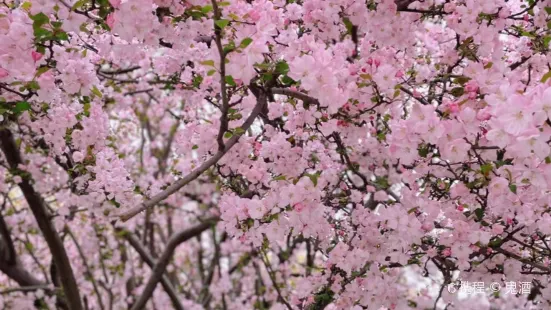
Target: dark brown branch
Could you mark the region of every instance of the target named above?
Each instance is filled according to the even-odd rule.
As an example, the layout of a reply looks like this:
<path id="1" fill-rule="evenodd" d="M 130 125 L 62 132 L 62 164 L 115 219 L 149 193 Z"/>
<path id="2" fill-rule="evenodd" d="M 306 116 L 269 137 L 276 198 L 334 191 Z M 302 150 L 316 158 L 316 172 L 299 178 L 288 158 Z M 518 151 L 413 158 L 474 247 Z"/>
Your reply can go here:
<path id="1" fill-rule="evenodd" d="M 204 172 L 214 165 L 236 144 L 243 133 L 246 132 L 267 103 L 266 94 L 261 92 L 258 97 L 256 106 L 241 127 L 241 132 L 236 132 L 226 143 L 224 150 L 218 152 L 212 157 L 203 163 L 203 164 L 181 179 L 168 186 L 165 190 L 138 206 L 129 210 L 121 215 L 120 218 L 123 221 L 127 221 L 141 212 L 154 206 L 176 192 L 183 187 L 199 177 Z"/>
<path id="2" fill-rule="evenodd" d="M 298 91 L 294 91 L 290 89 L 284 88 L 272 88 L 271 91 L 272 94 L 284 95 L 286 96 L 295 98 L 304 101 L 304 102 L 319 105 L 319 101 L 315 98 L 303 93 Z"/>
<path id="3" fill-rule="evenodd" d="M 189 229 L 181 231 L 175 234 L 170 238 L 166 248 L 159 259 L 153 270 L 152 274 L 141 295 L 132 308 L 134 310 L 144 309 L 147 302 L 152 295 L 157 283 L 161 280 L 164 273 L 177 246 L 182 243 L 196 236 L 206 230 L 220 219 L 217 217 L 212 217 L 197 225 Z"/>
<path id="4" fill-rule="evenodd" d="M 7 226 L 2 215 L 0 213 L 0 270 L 10 278 L 23 287 L 32 286 L 43 286 L 46 284 L 34 277 L 35 276 L 27 271 L 18 259 L 13 245 L 13 241 L 11 237 Z"/>
<path id="5" fill-rule="evenodd" d="M 228 129 L 229 123 L 228 115 L 229 107 L 229 103 L 227 91 L 226 87 L 225 74 L 225 66 L 226 54 L 224 51 L 222 44 L 222 29 L 214 22 L 213 22 L 215 34 L 215 43 L 219 54 L 220 70 L 219 74 L 220 76 L 220 80 L 222 103 L 221 110 L 220 127 L 219 132 L 217 137 L 218 149 L 219 151 L 223 151 L 225 147 L 223 139 L 224 135 Z M 219 20 L 220 18 L 220 11 L 216 0 L 212 0 L 213 9 L 214 13 L 214 21 Z"/>
<path id="6" fill-rule="evenodd" d="M 156 263 L 154 259 L 137 237 L 130 232 L 124 231 L 124 237 L 130 244 L 138 253 L 142 259 L 149 267 L 153 269 L 155 267 Z M 171 300 L 173 307 L 178 310 L 183 310 L 184 308 L 180 302 L 177 294 L 175 289 L 171 283 L 167 275 L 163 274 L 161 278 L 161 283 L 164 289 L 169 296 Z"/>
<path id="7" fill-rule="evenodd" d="M 66 227 L 66 231 L 69 236 L 73 241 L 82 260 L 84 266 L 92 284 L 94 292 L 97 296 L 98 302 L 101 309 L 104 310 L 105 308 L 100 292 L 94 276 L 86 258 L 86 256 L 83 251 L 78 241 L 72 232 L 68 227 Z"/>
<path id="8" fill-rule="evenodd" d="M 50 220 L 50 216 L 44 201 L 38 192 L 37 193 L 27 178 L 23 178 L 19 186 L 33 214 L 50 250 L 55 265 L 58 272 L 68 305 L 71 310 L 83 310 L 78 288 L 70 262 L 61 239 Z M 1 147 L 7 161 L 12 170 L 17 171 L 19 166 L 23 161 L 12 133 L 5 127 L 0 130 L 0 137 Z"/>

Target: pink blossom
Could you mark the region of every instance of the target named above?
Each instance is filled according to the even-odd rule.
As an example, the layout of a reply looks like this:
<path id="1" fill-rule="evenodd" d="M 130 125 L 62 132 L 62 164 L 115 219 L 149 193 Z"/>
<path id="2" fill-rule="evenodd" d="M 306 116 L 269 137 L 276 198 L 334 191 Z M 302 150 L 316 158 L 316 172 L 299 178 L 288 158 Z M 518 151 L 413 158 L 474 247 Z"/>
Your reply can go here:
<path id="1" fill-rule="evenodd" d="M 37 51 L 32 51 L 32 53 L 31 51 L 32 57 L 35 62 L 39 60 L 43 57 L 43 54 L 36 52 Z"/>

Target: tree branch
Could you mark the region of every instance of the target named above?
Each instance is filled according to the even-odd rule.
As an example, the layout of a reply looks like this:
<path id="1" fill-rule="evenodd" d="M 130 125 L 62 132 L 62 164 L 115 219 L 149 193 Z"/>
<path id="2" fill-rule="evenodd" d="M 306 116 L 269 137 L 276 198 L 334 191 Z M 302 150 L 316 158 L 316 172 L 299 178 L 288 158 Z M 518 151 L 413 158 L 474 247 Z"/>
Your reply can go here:
<path id="1" fill-rule="evenodd" d="M 220 62 L 220 80 L 222 103 L 221 110 L 220 127 L 219 132 L 217 137 L 218 149 L 219 151 L 223 151 L 225 147 L 223 139 L 225 133 L 228 129 L 229 122 L 228 117 L 229 103 L 227 91 L 226 87 L 225 74 L 225 66 L 226 54 L 224 51 L 222 44 L 222 29 L 214 22 L 220 19 L 220 11 L 217 4 L 217 0 L 212 0 L 212 4 L 214 13 L 214 20 L 213 22 L 215 34 L 215 43 L 219 54 Z"/>
<path id="2" fill-rule="evenodd" d="M 147 265 L 152 269 L 155 267 L 156 263 L 154 259 L 137 237 L 128 231 L 123 231 L 124 237 L 136 251 Z M 180 302 L 177 294 L 175 290 L 167 276 L 163 273 L 161 280 L 161 283 L 164 289 L 169 296 L 175 309 L 179 310 L 183 310 L 184 308 Z"/>
<path id="3" fill-rule="evenodd" d="M 94 291 L 97 296 L 98 302 L 101 309 L 103 310 L 106 308 L 105 307 L 102 300 L 100 292 L 91 269 L 86 259 L 86 256 L 83 251 L 76 238 L 72 232 L 69 228 L 70 227 L 66 227 L 66 231 L 67 233 L 73 241 L 82 260 L 84 266 L 92 284 L 93 288 Z"/>
<path id="4" fill-rule="evenodd" d="M 58 272 L 68 305 L 71 310 L 83 310 L 78 288 L 70 262 L 61 239 L 51 222 L 45 203 L 41 196 L 35 190 L 27 178 L 23 178 L 19 186 L 33 214 L 50 250 L 53 260 Z M 7 161 L 12 170 L 17 170 L 19 165 L 24 163 L 22 159 L 12 133 L 5 127 L 0 130 L 0 137 L 1 147 Z"/>
<path id="5" fill-rule="evenodd" d="M 153 269 L 153 272 L 141 295 L 131 309 L 134 310 L 144 309 L 147 302 L 152 295 L 157 284 L 162 278 L 162 276 L 168 265 L 177 246 L 182 243 L 196 236 L 206 230 L 220 219 L 217 217 L 212 217 L 189 229 L 181 231 L 175 234 L 170 238 L 165 250 L 164 251 Z"/>
<path id="6" fill-rule="evenodd" d="M 305 102 L 308 103 L 319 105 L 319 101 L 315 98 L 301 92 L 292 90 L 287 88 L 272 88 L 271 91 L 272 94 L 284 95 L 290 97 L 296 98 Z"/>
<path id="7" fill-rule="evenodd" d="M 0 213 L 0 255 L 0 270 L 10 278 L 23 287 L 30 286 L 43 286 L 46 284 L 34 277 L 35 276 L 27 271 L 18 259 L 13 245 L 13 241 L 9 233 L 9 230 L 2 215 Z"/>
<path id="8" fill-rule="evenodd" d="M 241 132 L 236 132 L 227 142 L 224 149 L 219 151 L 212 157 L 206 161 L 201 165 L 183 178 L 175 182 L 160 193 L 138 206 L 127 211 L 120 215 L 120 219 L 124 222 L 127 221 L 141 212 L 154 206 L 200 176 L 204 172 L 214 165 L 237 143 L 239 139 L 248 129 L 262 110 L 262 109 L 267 103 L 267 98 L 265 93 L 261 92 L 258 97 L 256 106 L 241 127 Z"/>

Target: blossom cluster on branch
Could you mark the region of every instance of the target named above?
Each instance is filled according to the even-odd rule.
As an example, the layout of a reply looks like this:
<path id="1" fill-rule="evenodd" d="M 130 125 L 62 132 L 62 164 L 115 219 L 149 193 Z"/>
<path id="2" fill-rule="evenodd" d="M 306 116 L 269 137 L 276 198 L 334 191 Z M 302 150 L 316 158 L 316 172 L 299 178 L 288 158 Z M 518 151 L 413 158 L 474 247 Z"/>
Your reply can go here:
<path id="1" fill-rule="evenodd" d="M 549 309 L 551 302 L 551 0 L 227 0 L 3 0 L 0 9 L 0 309 L 269 309 L 280 310 L 393 309 Z M 484 283 L 475 294 L 456 294 L 456 287 L 469 283 Z M 522 290 L 510 291 L 511 283 L 522 283 Z"/>

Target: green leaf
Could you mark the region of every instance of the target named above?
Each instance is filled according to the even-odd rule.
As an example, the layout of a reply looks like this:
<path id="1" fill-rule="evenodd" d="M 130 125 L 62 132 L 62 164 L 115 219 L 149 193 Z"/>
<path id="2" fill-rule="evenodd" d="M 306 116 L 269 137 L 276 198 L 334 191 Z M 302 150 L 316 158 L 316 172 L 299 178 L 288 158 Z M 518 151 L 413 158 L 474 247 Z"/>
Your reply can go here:
<path id="1" fill-rule="evenodd" d="M 102 98 L 103 96 L 103 94 L 98 90 L 96 86 L 93 86 L 92 90 L 91 90 L 93 94 L 95 94 L 97 97 Z"/>
<path id="2" fill-rule="evenodd" d="M 40 28 L 42 25 L 50 23 L 49 22 L 49 20 L 48 16 L 41 12 L 35 15 L 31 16 L 31 18 L 33 21 L 33 28 Z"/>
<path id="3" fill-rule="evenodd" d="M 226 1 L 218 3 L 218 6 L 221 7 L 229 6 L 231 4 L 229 3 L 231 2 Z"/>
<path id="4" fill-rule="evenodd" d="M 21 102 L 17 102 L 15 106 L 12 110 L 15 114 L 19 114 L 23 113 L 23 112 L 31 109 L 31 106 L 29 102 L 25 101 L 19 101 Z"/>
<path id="5" fill-rule="evenodd" d="M 26 88 L 30 90 L 35 91 L 40 89 L 40 87 L 37 81 L 31 81 L 26 84 Z"/>
<path id="6" fill-rule="evenodd" d="M 463 95 L 464 93 L 464 88 L 462 87 L 457 87 L 453 88 L 450 92 L 454 97 L 459 97 Z"/>
<path id="7" fill-rule="evenodd" d="M 284 61 L 283 61 L 276 63 L 276 73 L 280 74 L 281 75 L 285 75 L 289 72 L 289 68 L 288 64 Z"/>
<path id="8" fill-rule="evenodd" d="M 214 69 L 210 70 L 207 72 L 207 76 L 210 76 L 215 75 L 213 74 L 217 72 L 215 71 L 217 70 Z"/>
<path id="9" fill-rule="evenodd" d="M 90 116 L 90 112 L 91 104 L 90 102 L 86 102 L 85 104 L 84 102 L 83 109 L 83 114 L 88 117 Z"/>
<path id="10" fill-rule="evenodd" d="M 290 85 L 296 82 L 291 78 L 286 75 L 285 75 L 281 77 L 281 82 L 285 85 Z"/>
<path id="11" fill-rule="evenodd" d="M 481 171 L 484 175 L 488 175 L 491 170 L 492 172 L 492 165 L 489 163 L 485 164 L 481 166 Z"/>
<path id="12" fill-rule="evenodd" d="M 545 163 L 548 164 L 550 164 L 551 162 L 551 157 L 549 156 L 548 155 L 545 159 Z"/>
<path id="13" fill-rule="evenodd" d="M 502 241 L 503 240 L 499 237 L 497 237 L 493 238 L 489 243 L 488 246 L 491 247 L 496 247 L 501 245 Z"/>
<path id="14" fill-rule="evenodd" d="M 34 248 L 33 244 L 29 242 L 25 242 L 25 247 L 28 251 L 32 252 Z"/>
<path id="15" fill-rule="evenodd" d="M 541 82 L 544 83 L 550 78 L 551 78 L 551 71 L 548 72 L 544 75 L 543 76 L 541 79 Z"/>
<path id="16" fill-rule="evenodd" d="M 69 38 L 66 32 L 59 32 L 55 34 L 55 38 L 63 41 L 68 41 L 69 39 Z"/>
<path id="17" fill-rule="evenodd" d="M 81 0 L 77 1 L 72 7 L 71 10 L 75 11 L 74 10 L 79 8 L 83 6 L 87 1 L 88 0 Z"/>
<path id="18" fill-rule="evenodd" d="M 51 23 L 51 24 L 53 27 L 58 29 L 61 28 L 61 27 L 63 23 L 58 21 L 54 21 L 52 22 Z"/>
<path id="19" fill-rule="evenodd" d="M 461 76 L 458 77 L 453 80 L 454 82 L 455 83 L 463 85 L 467 83 L 470 79 L 469 77 Z"/>
<path id="20" fill-rule="evenodd" d="M 546 7 L 544 8 L 546 13 L 549 15 L 551 15 L 551 7 Z"/>
<path id="21" fill-rule="evenodd" d="M 194 87 L 198 88 L 201 84 L 203 80 L 203 77 L 201 75 L 197 75 L 197 76 L 193 78 L 193 83 Z"/>
<path id="22" fill-rule="evenodd" d="M 200 62 L 200 64 L 208 66 L 210 66 L 214 67 L 214 61 L 212 60 L 207 60 Z"/>
<path id="23" fill-rule="evenodd" d="M 252 38 L 248 37 L 246 38 L 244 38 L 241 42 L 239 46 L 239 47 L 244 49 L 245 48 L 250 45 L 253 41 Z"/>
<path id="24" fill-rule="evenodd" d="M 278 176 L 273 178 L 274 181 L 286 180 L 286 176 L 284 175 L 280 175 Z"/>
<path id="25" fill-rule="evenodd" d="M 484 213 L 485 213 L 483 209 L 481 208 L 479 208 L 474 211 L 474 212 L 477 217 L 478 220 L 482 220 L 483 216 L 484 218 Z"/>
<path id="26" fill-rule="evenodd" d="M 510 184 L 509 187 L 511 191 L 512 192 L 516 194 L 517 192 L 517 186 L 514 184 Z"/>
<path id="27" fill-rule="evenodd" d="M 194 150 L 198 149 L 198 145 L 193 145 L 192 150 Z"/>
<path id="28" fill-rule="evenodd" d="M 221 29 L 223 29 L 229 24 L 229 20 L 221 19 L 222 20 L 217 20 L 213 22 L 217 25 L 215 26 L 217 26 Z"/>
<path id="29" fill-rule="evenodd" d="M 234 130 L 235 134 L 240 135 L 244 134 L 245 132 L 246 131 L 242 128 L 240 127 L 236 127 L 238 128 L 234 128 L 236 129 Z"/>
<path id="30" fill-rule="evenodd" d="M 42 40 L 49 38 L 52 36 L 52 32 L 42 28 L 38 28 L 34 30 L 34 34 L 37 39 Z"/>
<path id="31" fill-rule="evenodd" d="M 226 84 L 230 85 L 231 86 L 235 86 L 237 85 L 232 76 L 230 75 L 226 76 L 225 75 L 225 80 Z"/>
<path id="32" fill-rule="evenodd" d="M 229 43 L 224 46 L 223 50 L 225 54 L 227 54 L 235 50 L 236 46 L 235 48 L 235 43 L 234 41 L 230 41 Z M 226 61 L 228 61 L 227 58 Z"/>
<path id="33" fill-rule="evenodd" d="M 315 187 L 316 187 L 318 183 L 318 179 L 321 173 L 319 172 L 314 173 L 316 174 L 306 174 L 307 178 L 308 176 L 312 182 L 314 186 Z"/>
<path id="34" fill-rule="evenodd" d="M 228 139 L 232 137 L 234 135 L 232 133 L 228 131 L 228 133 L 227 131 L 224 135 L 224 138 Z"/>
<path id="35" fill-rule="evenodd" d="M 201 12 L 205 14 L 206 14 L 213 10 L 213 9 L 212 5 L 205 5 L 207 6 L 203 6 L 201 9 Z"/>
<path id="36" fill-rule="evenodd" d="M 117 208 L 121 207 L 120 206 L 120 202 L 119 204 L 115 199 L 111 199 L 110 201 L 109 199 L 110 203 L 111 203 Z"/>
<path id="37" fill-rule="evenodd" d="M 543 39 L 543 43 L 545 48 L 548 48 L 550 43 L 551 43 L 551 36 L 544 36 Z M 550 28 L 549 26 L 548 28 Z"/>
<path id="38" fill-rule="evenodd" d="M 350 36 L 352 34 L 353 28 L 354 26 L 351 21 L 347 18 L 343 18 L 343 23 L 344 23 L 347 30 L 347 32 Z"/>

